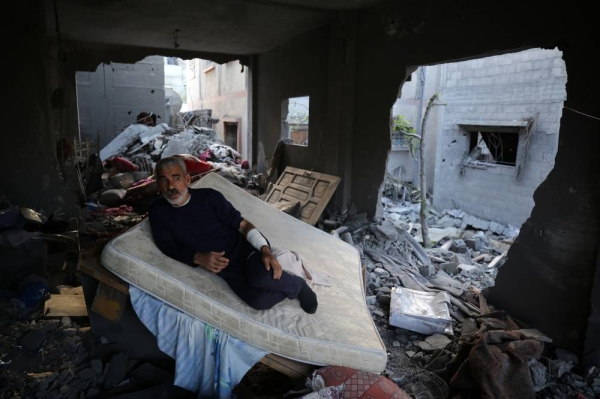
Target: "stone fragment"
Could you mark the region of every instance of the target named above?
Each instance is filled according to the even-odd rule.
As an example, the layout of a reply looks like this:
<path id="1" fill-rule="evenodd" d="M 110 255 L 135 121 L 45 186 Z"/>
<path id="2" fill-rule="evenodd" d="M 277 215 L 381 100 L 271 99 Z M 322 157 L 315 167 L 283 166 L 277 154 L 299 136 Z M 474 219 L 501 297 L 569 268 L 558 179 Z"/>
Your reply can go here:
<path id="1" fill-rule="evenodd" d="M 451 340 L 444 335 L 440 334 L 433 334 L 425 339 L 425 342 L 429 343 L 434 349 L 442 349 L 446 347 L 451 341 Z"/>
<path id="2" fill-rule="evenodd" d="M 96 374 L 94 370 L 91 369 L 93 368 L 86 368 L 81 370 L 77 373 L 77 377 L 81 380 L 87 380 L 95 377 Z"/>
<path id="3" fill-rule="evenodd" d="M 46 338 L 46 334 L 44 331 L 36 329 L 31 329 L 22 337 L 20 341 L 20 345 L 24 347 L 22 348 L 29 353 L 37 353 L 42 345 Z"/>
<path id="4" fill-rule="evenodd" d="M 66 328 L 62 330 L 62 331 L 65 336 L 72 336 L 76 335 L 77 331 L 77 329 L 73 328 Z"/>

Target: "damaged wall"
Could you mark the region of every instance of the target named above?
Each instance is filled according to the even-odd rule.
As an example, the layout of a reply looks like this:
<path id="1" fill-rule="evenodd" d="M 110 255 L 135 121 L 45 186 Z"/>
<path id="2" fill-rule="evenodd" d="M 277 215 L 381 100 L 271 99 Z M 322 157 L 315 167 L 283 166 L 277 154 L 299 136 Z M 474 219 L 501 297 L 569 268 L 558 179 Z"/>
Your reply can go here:
<path id="1" fill-rule="evenodd" d="M 315 30 L 299 37 L 287 44 L 258 56 L 256 66 L 255 100 L 256 140 L 259 170 L 268 168 L 271 156 L 278 142 L 282 137 L 281 127 L 282 116 L 281 101 L 293 97 L 310 96 L 310 113 L 308 146 L 285 145 L 282 167 L 291 166 L 343 177 L 333 199 L 338 206 L 346 206 L 350 200 L 350 191 L 352 178 L 350 164 L 352 148 L 355 59 L 356 14 L 349 13 L 329 26 Z"/>
<path id="2" fill-rule="evenodd" d="M 389 112 L 404 77 L 399 72 L 409 66 L 435 64 L 470 58 L 479 58 L 535 47 L 559 47 L 563 52 L 569 74 L 567 106 L 593 116 L 597 82 L 588 79 L 595 74 L 587 56 L 597 45 L 584 12 L 573 9 L 557 10 L 521 7 L 515 14 L 509 6 L 488 13 L 484 4 L 463 8 L 449 4 L 441 4 L 429 9 L 427 4 L 414 2 L 407 4 L 386 4 L 361 13 L 356 42 L 357 57 L 353 107 L 354 130 L 352 148 L 352 183 L 350 195 L 360 211 L 375 212 L 390 146 Z M 494 304 L 553 337 L 557 345 L 581 352 L 590 305 L 591 283 L 595 268 L 599 241 L 597 183 L 594 172 L 598 167 L 598 121 L 573 113 L 562 115 L 559 148 L 554 169 L 535 193 L 533 215 L 523 226 L 520 237 L 509 253 L 509 259 L 500 272 L 492 300 Z M 291 44 L 259 56 L 258 105 L 257 106 L 259 139 L 269 156 L 280 136 L 277 110 L 282 97 L 302 94 L 325 84 L 324 77 L 312 66 L 321 61 L 325 50 L 323 29 L 299 37 Z M 319 167 L 320 150 L 310 146 L 301 156 L 294 151 L 286 151 L 286 163 L 304 168 Z M 342 139 L 338 132 L 326 130 L 323 139 L 334 138 L 326 148 L 330 157 L 334 157 Z M 306 63 L 291 63 L 294 48 L 308 51 Z M 325 110 L 320 95 L 309 92 L 315 99 L 317 113 Z M 336 99 L 336 92 L 328 92 L 330 99 Z M 501 23 L 503 29 L 488 29 Z M 322 54 L 316 61 L 310 54 Z M 329 61 L 329 71 L 336 70 Z"/>
<path id="3" fill-rule="evenodd" d="M 11 38 L 8 45 L 4 48 L 6 59 L 13 61 L 5 63 L 8 78 L 4 83 L 4 90 L 6 98 L 11 100 L 5 102 L 5 114 L 12 122 L 16 122 L 3 136 L 0 155 L 4 169 L 3 177 L 0 181 L 0 196 L 5 195 L 14 204 L 42 210 L 48 215 L 58 210 L 67 215 L 76 215 L 80 212 L 76 202 L 76 197 L 69 181 L 65 182 L 56 162 L 56 143 L 61 128 L 69 124 L 69 117 L 75 114 L 67 111 L 66 99 L 60 91 L 55 92 L 54 101 L 54 113 L 62 115 L 59 121 L 53 125 L 51 101 L 52 91 L 60 86 L 51 83 L 51 70 L 55 69 L 57 53 L 51 52 L 45 38 L 45 25 L 43 21 L 41 3 L 15 3 L 15 9 L 2 27 L 8 31 Z"/>
<path id="4" fill-rule="evenodd" d="M 585 36 L 579 31 L 577 36 L 565 36 L 564 59 L 568 69 L 567 98 L 560 124 L 559 150 L 556 157 L 554 168 L 535 192 L 534 197 L 535 204 L 530 217 L 522 227 L 520 235 L 509 251 L 507 263 L 500 269 L 495 286 L 490 293 L 492 302 L 510 311 L 514 316 L 534 325 L 554 339 L 556 343 L 579 353 L 583 348 L 592 299 L 596 313 L 592 317 L 595 323 L 590 323 L 587 330 L 588 344 L 583 353 L 588 361 L 600 366 L 600 342 L 592 337 L 600 336 L 598 317 L 598 295 L 592 298 L 591 293 L 594 282 L 594 272 L 599 273 L 597 261 L 600 233 L 600 189 L 597 172 L 600 160 L 596 152 L 600 145 L 600 121 L 573 111 L 571 109 L 598 117 L 595 105 L 599 86 L 597 80 L 588 79 L 595 73 L 595 68 L 588 58 L 588 51 L 598 46 L 591 31 L 587 31 Z"/>
<path id="5" fill-rule="evenodd" d="M 95 140 L 100 137 L 100 149 L 105 146 L 130 124 L 135 123 L 137 115 L 141 112 L 152 112 L 161 118 L 157 119 L 157 123 L 166 122 L 165 111 L 165 78 L 163 57 L 157 56 L 150 56 L 134 64 L 114 63 L 103 63 L 99 65 L 95 72 L 84 72 L 80 71 L 76 73 L 78 107 L 79 113 L 79 123 L 81 139 Z"/>
<path id="6" fill-rule="evenodd" d="M 529 216 L 534 205 L 533 193 L 554 166 L 554 160 L 558 147 L 558 134 L 563 103 L 566 97 L 565 87 L 567 76 L 565 65 L 560 50 L 533 49 L 517 53 L 447 64 L 443 70 L 441 93 L 441 101 L 447 104 L 443 109 L 443 125 L 440 132 L 436 166 L 436 184 L 433 191 L 433 203 L 437 210 L 457 208 L 482 218 L 520 227 Z M 530 134 L 529 148 L 518 177 L 514 166 L 495 164 L 474 164 L 465 161 L 469 152 L 470 136 L 469 130 L 459 125 L 461 121 L 475 121 L 483 125 L 499 122 L 507 124 L 514 120 L 521 120 L 534 117 L 536 121 Z M 519 136 L 519 145 L 526 139 L 525 134 L 507 133 Z M 524 151 L 520 146 L 519 152 Z"/>
<path id="7" fill-rule="evenodd" d="M 575 8 L 557 9 L 541 9 L 521 4 L 516 14 L 510 6 L 495 9 L 494 13 L 486 12 L 484 4 L 462 8 L 454 5 L 442 4 L 430 9 L 423 3 L 400 4 L 388 4 L 370 10 L 361 20 L 356 99 L 356 108 L 362 111 L 356 114 L 352 194 L 359 208 L 373 214 L 376 207 L 379 187 L 385 168 L 385 155 L 389 148 L 389 111 L 402 79 L 397 72 L 406 66 L 439 63 L 471 57 L 485 57 L 489 51 L 507 52 L 529 47 L 560 47 L 569 72 L 567 88 L 568 101 L 564 105 L 591 115 L 597 115 L 594 96 L 598 91 L 598 81 L 588 79 L 595 74 L 588 58 L 590 50 L 598 48 L 597 40 L 591 29 L 590 13 Z M 561 120 L 559 149 L 554 169 L 534 195 L 535 206 L 529 221 L 524 224 L 518 241 L 509 252 L 509 260 L 500 271 L 492 303 L 536 327 L 553 338 L 558 345 L 581 351 L 586 322 L 590 309 L 590 294 L 599 240 L 597 183 L 598 155 L 598 121 L 565 111 Z M 368 129 L 370 134 L 366 137 L 357 133 Z M 547 232 L 540 237 L 537 228 Z M 501 24 L 503 29 L 488 29 Z"/>

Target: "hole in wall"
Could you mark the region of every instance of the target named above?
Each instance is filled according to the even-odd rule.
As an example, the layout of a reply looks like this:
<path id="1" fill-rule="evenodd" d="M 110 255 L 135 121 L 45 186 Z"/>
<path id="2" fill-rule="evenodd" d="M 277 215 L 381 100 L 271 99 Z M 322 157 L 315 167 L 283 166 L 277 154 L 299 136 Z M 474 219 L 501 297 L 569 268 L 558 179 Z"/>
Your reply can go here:
<path id="1" fill-rule="evenodd" d="M 413 235 L 419 235 L 419 213 L 422 191 L 426 192 L 429 227 L 435 229 L 454 228 L 459 229 L 458 238 L 469 239 L 480 231 L 490 244 L 490 255 L 497 255 L 513 242 L 534 206 L 533 194 L 554 166 L 554 160 L 558 147 L 559 124 L 565 99 L 566 67 L 559 49 L 531 49 L 525 51 L 452 63 L 418 67 L 403 83 L 392 109 L 391 149 L 388 155 L 386 175 L 380 195 L 387 199 L 379 205 L 384 217 L 412 230 Z M 422 124 L 426 114 L 425 149 L 422 162 L 419 150 L 423 135 Z M 438 97 L 427 114 L 427 104 L 436 93 Z M 425 176 L 425 189 L 421 190 L 421 170 Z M 395 213 L 395 208 L 405 213 Z"/>

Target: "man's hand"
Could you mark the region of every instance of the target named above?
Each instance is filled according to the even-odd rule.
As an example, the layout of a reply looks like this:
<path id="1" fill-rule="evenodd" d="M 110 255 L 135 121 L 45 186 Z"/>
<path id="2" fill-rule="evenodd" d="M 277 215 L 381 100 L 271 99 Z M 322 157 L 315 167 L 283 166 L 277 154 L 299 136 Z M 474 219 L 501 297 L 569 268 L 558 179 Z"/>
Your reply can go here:
<path id="1" fill-rule="evenodd" d="M 282 272 L 282 268 L 275 256 L 274 257 L 272 253 L 268 246 L 263 246 L 261 249 L 261 258 L 265 266 L 266 271 L 273 270 L 273 275 L 274 279 L 280 279 Z"/>
<path id="2" fill-rule="evenodd" d="M 223 256 L 226 253 L 224 252 L 212 252 L 196 253 L 194 256 L 194 263 L 209 271 L 214 273 L 218 273 L 226 267 L 228 267 L 229 259 Z"/>

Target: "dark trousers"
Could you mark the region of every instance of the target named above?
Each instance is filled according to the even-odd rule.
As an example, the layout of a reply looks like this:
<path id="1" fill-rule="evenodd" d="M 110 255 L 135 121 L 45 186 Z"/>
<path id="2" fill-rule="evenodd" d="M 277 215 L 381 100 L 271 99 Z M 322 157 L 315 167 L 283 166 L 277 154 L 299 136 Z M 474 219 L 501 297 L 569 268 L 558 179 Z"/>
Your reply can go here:
<path id="1" fill-rule="evenodd" d="M 272 269 L 267 271 L 262 261 L 260 252 L 254 248 L 243 238 L 240 243 L 240 256 L 230 257 L 230 262 L 228 266 L 219 273 L 217 275 L 224 279 L 236 294 L 245 302 L 250 306 L 257 310 L 264 310 L 269 309 L 286 298 L 295 299 L 298 295 L 302 286 L 303 278 L 291 274 L 284 271 L 279 280 L 274 279 Z"/>

